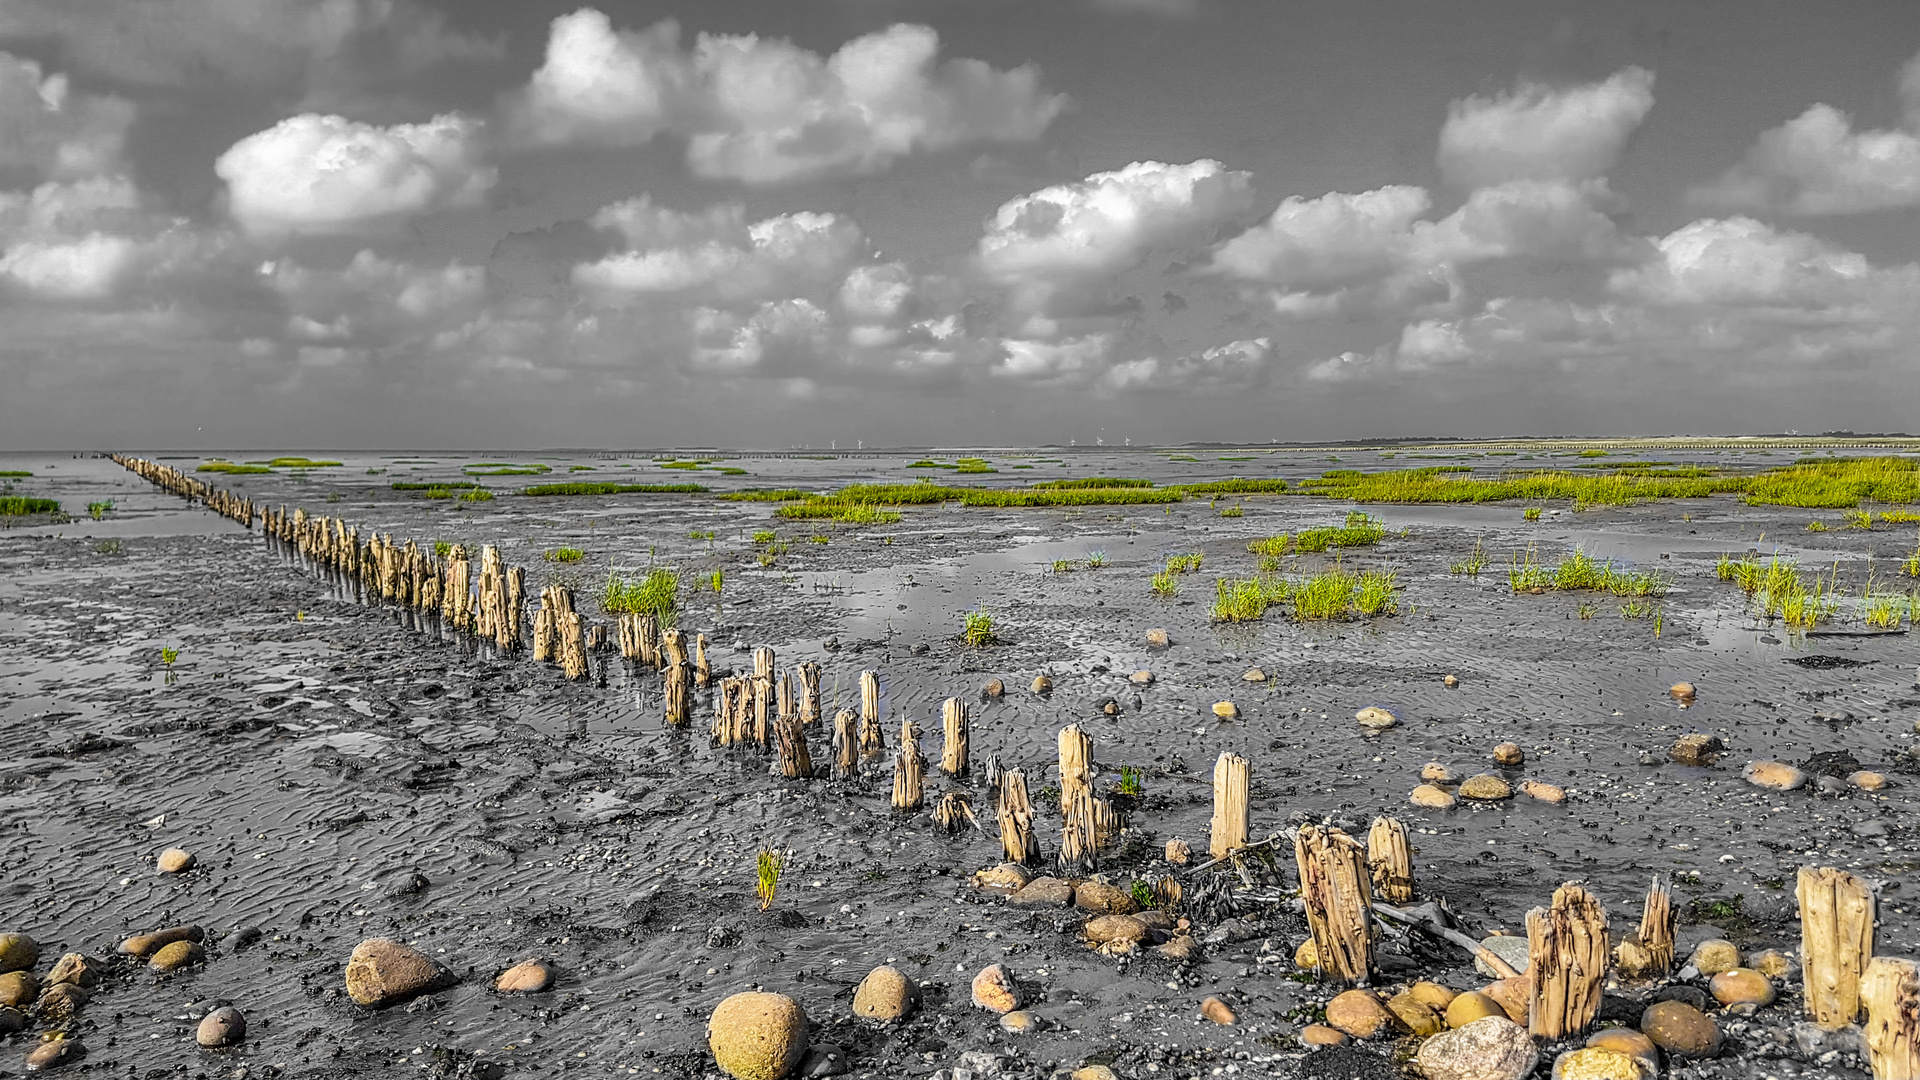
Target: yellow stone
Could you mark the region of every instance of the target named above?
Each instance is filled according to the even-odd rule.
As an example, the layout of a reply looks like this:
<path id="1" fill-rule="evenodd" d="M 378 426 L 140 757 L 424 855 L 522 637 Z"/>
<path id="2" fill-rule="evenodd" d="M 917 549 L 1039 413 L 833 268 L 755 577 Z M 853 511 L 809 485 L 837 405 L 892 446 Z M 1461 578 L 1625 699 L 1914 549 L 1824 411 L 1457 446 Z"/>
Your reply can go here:
<path id="1" fill-rule="evenodd" d="M 1457 995 L 1455 991 L 1430 981 L 1417 981 L 1409 987 L 1408 992 L 1417 1000 L 1437 1010 L 1445 1010 Z"/>
<path id="2" fill-rule="evenodd" d="M 1480 991 L 1468 991 L 1454 996 L 1445 1009 L 1445 1018 L 1450 1027 L 1458 1028 L 1489 1016 L 1509 1018 L 1507 1013 L 1500 1003 L 1487 994 Z"/>
<path id="3" fill-rule="evenodd" d="M 1455 797 L 1443 789 L 1430 784 L 1422 784 L 1414 788 L 1410 796 L 1410 802 L 1414 805 L 1432 809 L 1450 809 L 1457 803 Z"/>
<path id="4" fill-rule="evenodd" d="M 1772 1003 L 1775 993 L 1771 983 L 1766 976 L 1747 968 L 1734 968 L 1714 975 L 1710 981 L 1710 989 L 1715 999 L 1724 1005 L 1747 1003 L 1763 1006 Z"/>
<path id="5" fill-rule="evenodd" d="M 1552 1071 L 1552 1080 L 1651 1080 L 1641 1059 L 1609 1049 L 1589 1047 L 1563 1053 L 1555 1061 Z"/>

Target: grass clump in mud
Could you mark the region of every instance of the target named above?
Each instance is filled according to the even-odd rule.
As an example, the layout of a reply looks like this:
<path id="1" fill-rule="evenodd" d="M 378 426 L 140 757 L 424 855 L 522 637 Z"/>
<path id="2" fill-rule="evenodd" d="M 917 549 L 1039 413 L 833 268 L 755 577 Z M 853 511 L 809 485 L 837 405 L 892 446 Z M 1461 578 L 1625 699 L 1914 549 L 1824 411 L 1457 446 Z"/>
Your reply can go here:
<path id="1" fill-rule="evenodd" d="M 1331 548 L 1361 547 L 1376 544 L 1386 536 L 1386 529 L 1380 521 L 1363 512 L 1356 511 L 1348 514 L 1342 526 L 1302 530 L 1294 539 L 1295 550 L 1302 552 L 1323 552 Z"/>
<path id="2" fill-rule="evenodd" d="M 1246 549 L 1251 553 L 1268 557 L 1279 557 L 1286 553 L 1291 539 L 1290 534 L 1282 533 L 1275 536 L 1257 539 L 1249 542 Z"/>
<path id="3" fill-rule="evenodd" d="M 1200 496 L 1255 494 L 1278 494 L 1289 490 L 1288 482 L 1281 479 L 1263 479 L 1239 478 L 1216 481 L 1179 485 L 1177 490 L 1185 494 Z"/>
<path id="4" fill-rule="evenodd" d="M 522 496 L 546 497 L 607 495 L 631 493 L 666 494 L 691 494 L 706 493 L 709 489 L 702 485 L 693 483 L 675 484 L 624 484 L 609 482 L 569 482 L 530 486 L 521 490 Z"/>
<path id="5" fill-rule="evenodd" d="M 677 620 L 677 600 L 680 582 L 678 572 L 662 567 L 654 567 L 637 579 L 609 571 L 601 601 L 602 610 L 610 615 L 631 614 L 652 614 L 663 629 L 674 625 Z M 712 580 L 715 593 L 720 592 L 720 577 L 717 571 Z"/>
<path id="6" fill-rule="evenodd" d="M 785 862 L 785 854 L 769 848 L 761 848 L 756 855 L 756 893 L 761 911 L 768 911 L 775 901 Z"/>
<path id="7" fill-rule="evenodd" d="M 744 489 L 744 490 L 725 493 L 718 497 L 724 501 L 749 502 L 781 502 L 802 501 L 815 498 L 815 493 L 799 489 Z"/>
<path id="8" fill-rule="evenodd" d="M 996 644 L 998 640 L 994 632 L 995 618 L 982 607 L 963 614 L 963 630 L 962 639 L 968 647 L 981 648 Z"/>
<path id="9" fill-rule="evenodd" d="M 1080 478 L 1036 482 L 1031 486 L 1036 489 L 1053 490 L 1105 489 L 1126 488 L 1150 488 L 1155 485 L 1151 480 L 1135 478 L 1086 477 Z"/>
<path id="10" fill-rule="evenodd" d="M 1467 557 L 1459 561 L 1451 563 L 1449 569 L 1451 574 L 1477 577 L 1487 564 L 1487 559 L 1481 542 L 1477 537 L 1474 547 Z"/>
<path id="11" fill-rule="evenodd" d="M 29 470 L 0 470 L 0 480 L 4 480 L 29 478 L 35 475 Z"/>
<path id="12" fill-rule="evenodd" d="M 581 549 L 570 547 L 561 547 L 545 551 L 542 556 L 545 561 L 570 564 L 581 561 L 585 556 L 585 552 Z"/>
<path id="13" fill-rule="evenodd" d="M 478 488 L 461 493 L 459 500 L 466 502 L 485 502 L 493 500 L 495 496 L 492 491 L 484 488 Z"/>
<path id="14" fill-rule="evenodd" d="M 901 515 L 893 511 L 881 510 L 872 503 L 850 502 L 830 498 L 826 499 L 813 499 L 800 504 L 781 506 L 777 512 L 781 518 L 793 520 L 829 520 L 850 524 L 889 524 L 901 521 Z"/>
<path id="15" fill-rule="evenodd" d="M 1166 573 L 1178 574 L 1196 571 L 1200 569 L 1203 559 L 1203 553 L 1197 552 L 1187 552 L 1169 556 L 1166 561 L 1165 566 Z"/>
<path id="16" fill-rule="evenodd" d="M 1178 576 L 1170 571 L 1161 571 L 1152 575 L 1150 582 L 1152 590 L 1158 597 L 1170 597 L 1176 594 L 1178 589 Z"/>
<path id="17" fill-rule="evenodd" d="M 87 512 L 94 521 L 103 521 L 108 513 L 114 509 L 114 503 L 111 499 L 102 501 L 90 502 L 87 506 Z"/>
<path id="18" fill-rule="evenodd" d="M 1218 516 L 1225 518 L 1236 518 L 1244 516 L 1244 509 L 1238 505 L 1232 505 L 1219 511 Z"/>
<path id="19" fill-rule="evenodd" d="M 1396 613 L 1399 588 L 1394 571 L 1364 571 L 1354 574 L 1336 568 L 1305 579 L 1291 589 L 1296 621 L 1339 620 L 1354 615 L 1369 617 Z"/>
<path id="20" fill-rule="evenodd" d="M 42 498 L 10 495 L 0 497 L 0 516 L 22 516 L 40 513 L 52 513 L 60 511 L 60 504 L 57 500 Z"/>
<path id="21" fill-rule="evenodd" d="M 1549 569 L 1538 561 L 1536 549 L 1530 545 L 1526 551 L 1510 560 L 1509 583 L 1513 592 L 1578 591 L 1601 591 L 1624 597 L 1657 597 L 1665 595 L 1669 586 L 1664 578 L 1652 571 L 1633 571 L 1616 568 L 1611 560 L 1597 561 L 1578 546 L 1557 565 Z"/>
<path id="22" fill-rule="evenodd" d="M 389 485 L 390 490 L 423 492 L 435 490 L 470 489 L 478 489 L 483 486 L 477 481 L 442 481 L 438 482 L 394 482 Z"/>
<path id="23" fill-rule="evenodd" d="M 197 472 L 208 472 L 235 475 L 271 474 L 271 468 L 263 464 L 240 464 L 218 459 L 203 463 L 195 468 Z"/>
<path id="24" fill-rule="evenodd" d="M 1248 622 L 1262 619 L 1270 605 L 1285 595 L 1284 582 L 1275 583 L 1257 578 L 1249 579 L 1235 579 L 1221 578 L 1216 581 L 1216 597 L 1209 613 L 1212 620 L 1218 622 Z"/>
<path id="25" fill-rule="evenodd" d="M 312 459 L 301 456 L 286 456 L 274 458 L 265 462 L 252 462 L 248 464 L 264 464 L 271 467 L 301 469 L 339 467 L 343 464 L 341 461 Z"/>

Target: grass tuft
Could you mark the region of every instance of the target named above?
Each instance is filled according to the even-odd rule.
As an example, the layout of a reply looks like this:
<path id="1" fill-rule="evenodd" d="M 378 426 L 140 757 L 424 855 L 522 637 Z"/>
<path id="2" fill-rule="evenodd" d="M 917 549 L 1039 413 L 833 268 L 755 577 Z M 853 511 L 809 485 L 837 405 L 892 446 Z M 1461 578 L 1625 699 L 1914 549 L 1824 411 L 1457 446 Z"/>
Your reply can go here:
<path id="1" fill-rule="evenodd" d="M 973 611 L 965 613 L 963 617 L 963 640 L 967 646 L 977 648 L 986 647 L 998 643 L 994 633 L 995 618 L 982 607 Z"/>
<path id="2" fill-rule="evenodd" d="M 570 547 L 553 548 L 543 553 L 543 560 L 550 562 L 565 563 L 569 564 L 581 561 L 585 556 L 585 552 L 581 549 Z"/>
<path id="3" fill-rule="evenodd" d="M 654 567 L 637 580 L 610 571 L 603 593 L 601 605 L 604 612 L 614 615 L 631 613 L 653 615 L 663 629 L 674 625 L 677 620 L 678 572 L 662 567 Z M 719 592 L 717 570 L 713 590 Z"/>
<path id="4" fill-rule="evenodd" d="M 677 484 L 623 484 L 608 482 L 570 482 L 530 486 L 521 490 L 521 495 L 538 497 L 606 495 L 630 493 L 686 494 L 706 493 L 709 489 L 702 485 L 693 483 Z"/>

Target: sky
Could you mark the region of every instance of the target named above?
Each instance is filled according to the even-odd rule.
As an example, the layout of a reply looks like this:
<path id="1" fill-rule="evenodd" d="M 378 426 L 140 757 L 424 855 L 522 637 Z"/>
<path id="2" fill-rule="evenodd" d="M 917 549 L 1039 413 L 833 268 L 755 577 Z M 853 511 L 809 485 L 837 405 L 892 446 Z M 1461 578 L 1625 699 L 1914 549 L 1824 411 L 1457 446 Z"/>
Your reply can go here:
<path id="1" fill-rule="evenodd" d="M 0 0 L 0 448 L 30 448 L 993 445 L 1313 441 L 1400 437 L 1920 430 L 1920 5 L 1907 0 L 1452 0 L 708 0 L 668 3 L 519 0 Z"/>

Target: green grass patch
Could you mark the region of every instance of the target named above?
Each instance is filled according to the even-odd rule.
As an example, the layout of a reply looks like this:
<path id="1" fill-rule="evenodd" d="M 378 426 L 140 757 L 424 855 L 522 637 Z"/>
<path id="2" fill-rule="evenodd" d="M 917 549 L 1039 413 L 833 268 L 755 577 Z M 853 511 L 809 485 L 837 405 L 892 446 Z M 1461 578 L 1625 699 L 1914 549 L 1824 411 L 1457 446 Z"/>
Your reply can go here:
<path id="1" fill-rule="evenodd" d="M 13 479 L 28 478 L 34 475 L 31 471 L 23 470 L 0 470 L 0 479 Z"/>
<path id="2" fill-rule="evenodd" d="M 483 488 L 466 491 L 459 496 L 460 500 L 466 502 L 484 502 L 493 500 L 495 496 L 493 491 Z"/>
<path id="3" fill-rule="evenodd" d="M 1355 511 L 1348 514 L 1343 525 L 1303 530 L 1294 539 L 1295 549 L 1301 552 L 1322 552 L 1330 549 L 1369 546 L 1377 543 L 1386 536 L 1386 529 L 1380 521 L 1363 512 Z"/>
<path id="4" fill-rule="evenodd" d="M 579 562 L 584 559 L 586 553 L 581 549 L 570 547 L 561 547 L 545 551 L 542 556 L 545 561 L 567 564 Z"/>
<path id="5" fill-rule="evenodd" d="M 521 490 L 522 495 L 540 497 L 605 495 L 632 493 L 663 494 L 691 494 L 706 493 L 709 489 L 702 485 L 693 483 L 677 484 L 625 484 L 610 482 L 568 482 L 530 486 Z"/>
<path id="6" fill-rule="evenodd" d="M 1218 481 L 1179 485 L 1176 490 L 1188 495 L 1201 496 L 1232 494 L 1277 494 L 1289 490 L 1288 482 L 1281 479 L 1266 479 L 1238 478 Z"/>
<path id="7" fill-rule="evenodd" d="M 1177 574 L 1197 571 L 1201 567 L 1203 559 L 1203 553 L 1197 552 L 1188 552 L 1173 555 L 1168 557 L 1165 564 L 1165 569 L 1167 573 Z"/>
<path id="8" fill-rule="evenodd" d="M 901 515 L 895 512 L 880 509 L 873 504 L 862 502 L 846 502 L 835 499 L 816 499 L 801 503 L 782 506 L 775 512 L 782 518 L 792 520 L 829 520 L 851 524 L 889 524 L 901 521 Z"/>
<path id="9" fill-rule="evenodd" d="M 1153 574 L 1150 580 L 1151 589 L 1157 595 L 1163 597 L 1172 597 L 1178 590 L 1178 575 L 1171 571 L 1163 571 Z"/>
<path id="10" fill-rule="evenodd" d="M 817 497 L 814 492 L 798 489 L 746 489 L 722 494 L 718 497 L 724 501 L 749 502 L 772 502 L 803 501 Z"/>
<path id="11" fill-rule="evenodd" d="M 1601 591 L 1624 597 L 1656 597 L 1665 595 L 1669 585 L 1663 577 L 1651 571 L 1630 571 L 1617 568 L 1610 561 L 1597 561 L 1579 547 L 1554 567 L 1548 568 L 1539 563 L 1535 549 L 1530 546 L 1524 553 L 1510 560 L 1509 578 L 1510 586 L 1514 592 L 1553 591 Z"/>
<path id="12" fill-rule="evenodd" d="M 1127 488 L 1154 488 L 1154 481 L 1138 478 L 1086 477 L 1080 478 L 1037 482 L 1032 485 L 1033 489 L 1052 490 L 1102 489 Z"/>
<path id="13" fill-rule="evenodd" d="M 468 476 L 504 476 L 545 475 L 553 470 L 548 466 L 536 464 L 527 466 L 516 466 L 486 467 L 470 466 L 463 470 Z"/>
<path id="14" fill-rule="evenodd" d="M 1278 557 L 1284 555 L 1288 549 L 1291 539 L 1289 534 L 1283 533 L 1275 536 L 1257 539 L 1249 542 L 1246 549 L 1251 553 L 1268 557 Z"/>
<path id="15" fill-rule="evenodd" d="M 966 645 L 977 648 L 990 646 L 998 642 L 994 632 L 995 621 L 993 616 L 983 608 L 963 614 L 963 632 L 962 637 Z"/>
<path id="16" fill-rule="evenodd" d="M 272 470 L 268 465 L 239 464 L 222 460 L 213 460 L 201 464 L 196 468 L 196 472 L 205 472 L 240 475 L 269 474 Z"/>
<path id="17" fill-rule="evenodd" d="M 8 495 L 0 497 L 0 516 L 22 516 L 41 513 L 51 513 L 60 511 L 60 504 L 57 500 L 42 498 Z"/>
<path id="18" fill-rule="evenodd" d="M 397 491 L 424 491 L 432 489 L 477 489 L 483 486 L 477 481 L 443 481 L 441 482 L 392 482 L 389 489 Z"/>
<path id="19" fill-rule="evenodd" d="M 338 467 L 343 463 L 335 460 L 319 460 L 296 456 L 274 458 L 265 462 L 250 462 L 250 464 L 264 464 L 278 468 L 291 468 L 296 469 Z"/>
<path id="20" fill-rule="evenodd" d="M 678 572 L 662 567 L 654 567 L 638 578 L 610 573 L 603 591 L 601 607 L 608 614 L 652 614 L 663 629 L 677 623 L 677 599 L 679 587 Z M 717 570 L 711 580 L 712 589 L 718 594 L 723 579 Z"/>

